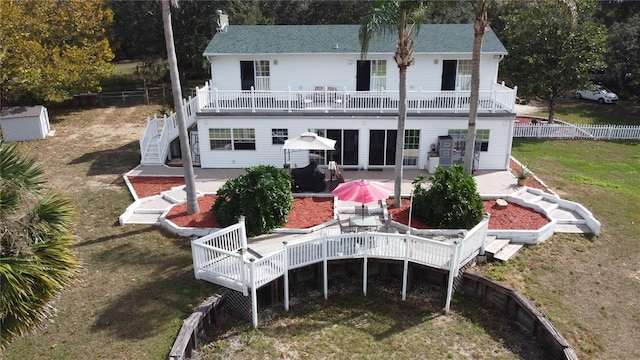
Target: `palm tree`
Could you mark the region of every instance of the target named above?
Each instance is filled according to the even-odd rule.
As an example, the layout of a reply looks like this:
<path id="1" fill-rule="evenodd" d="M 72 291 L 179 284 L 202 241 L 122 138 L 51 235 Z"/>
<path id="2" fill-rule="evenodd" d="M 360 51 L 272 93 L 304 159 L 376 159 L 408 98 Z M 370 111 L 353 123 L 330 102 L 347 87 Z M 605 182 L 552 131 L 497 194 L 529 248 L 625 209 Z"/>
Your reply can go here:
<path id="1" fill-rule="evenodd" d="M 403 174 L 403 155 L 405 140 L 405 124 L 407 111 L 406 94 L 407 88 L 406 84 L 407 68 L 415 62 L 413 55 L 414 39 L 427 14 L 425 4 L 421 1 L 403 0 L 405 1 L 378 1 L 371 12 L 364 17 L 359 30 L 359 38 L 361 45 L 362 60 L 366 58 L 371 39 L 375 36 L 383 36 L 395 32 L 398 36 L 397 46 L 394 58 L 399 70 L 399 95 L 398 116 L 397 135 L 395 159 L 394 207 L 399 207 Z"/>
<path id="2" fill-rule="evenodd" d="M 474 36 L 472 58 L 472 70 L 471 79 L 470 100 L 469 117 L 466 141 L 465 145 L 464 168 L 466 174 L 471 175 L 473 171 L 473 162 L 475 150 L 475 142 L 476 124 L 478 108 L 480 80 L 480 63 L 482 48 L 483 37 L 486 31 L 488 24 L 488 18 L 487 9 L 491 0 L 479 0 L 475 3 L 472 3 L 475 15 L 473 22 Z"/>
<path id="3" fill-rule="evenodd" d="M 174 41 L 171 20 L 170 5 L 177 6 L 178 0 L 161 0 L 163 23 L 167 53 L 169 65 L 173 96 L 178 126 L 184 174 L 187 199 L 187 214 L 194 214 L 199 212 L 195 183 L 195 179 L 187 130 L 184 109 L 182 99 L 182 95 Z"/>
<path id="4" fill-rule="evenodd" d="M 44 189 L 43 170 L 35 165 L 35 160 L 21 156 L 14 145 L 6 145 L 0 140 L 0 282 L 2 289 L 0 296 L 0 351 L 4 349 L 13 339 L 40 325 L 52 315 L 53 302 L 63 288 L 69 285 L 75 277 L 79 264 L 72 248 L 74 240 L 71 231 L 74 213 L 74 209 L 69 199 Z"/>

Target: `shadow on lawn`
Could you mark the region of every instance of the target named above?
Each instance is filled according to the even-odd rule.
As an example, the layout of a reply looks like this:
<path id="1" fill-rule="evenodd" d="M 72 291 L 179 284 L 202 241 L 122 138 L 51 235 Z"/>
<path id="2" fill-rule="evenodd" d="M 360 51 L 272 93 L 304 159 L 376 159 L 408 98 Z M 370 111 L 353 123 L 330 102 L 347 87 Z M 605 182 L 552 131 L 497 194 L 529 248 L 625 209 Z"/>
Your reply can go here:
<path id="1" fill-rule="evenodd" d="M 108 301 L 108 305 L 98 316 L 90 329 L 95 332 L 107 331 L 114 337 L 125 339 L 145 339 L 167 331 L 168 326 L 172 327 L 186 318 L 198 304 L 190 303 L 195 299 L 203 299 L 216 291 L 214 285 L 195 280 L 193 273 L 189 241 L 173 240 L 170 245 L 157 244 L 160 249 L 148 251 L 149 247 L 135 247 L 130 244 L 119 244 L 95 255 L 93 260 L 105 263 L 111 262 L 114 266 L 128 268 L 126 275 L 119 273 L 112 275 L 118 279 L 113 282 L 127 288 L 122 294 Z"/>
<path id="2" fill-rule="evenodd" d="M 67 164 L 73 165 L 90 162 L 90 166 L 86 176 L 111 175 L 119 175 L 128 171 L 139 164 L 140 158 L 140 150 L 138 140 L 128 144 L 112 149 L 91 152 L 85 153 L 79 157 L 74 159 Z"/>

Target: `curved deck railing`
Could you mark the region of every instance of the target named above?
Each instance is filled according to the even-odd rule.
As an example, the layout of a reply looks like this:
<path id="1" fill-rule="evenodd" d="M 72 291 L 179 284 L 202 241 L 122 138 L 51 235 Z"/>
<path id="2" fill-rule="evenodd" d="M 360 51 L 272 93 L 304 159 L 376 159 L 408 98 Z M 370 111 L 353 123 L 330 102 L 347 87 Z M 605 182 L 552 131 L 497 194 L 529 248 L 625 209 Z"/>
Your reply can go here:
<path id="1" fill-rule="evenodd" d="M 366 262 L 370 258 L 386 259 L 404 261 L 405 271 L 403 282 L 403 300 L 406 296 L 406 270 L 408 262 L 449 271 L 448 299 L 444 310 L 448 311 L 454 277 L 458 275 L 459 269 L 477 254 L 483 254 L 489 218 L 485 217 L 479 224 L 469 231 L 461 231 L 461 237 L 453 241 L 439 241 L 407 234 L 398 234 L 373 232 L 348 233 L 332 235 L 325 233 L 320 237 L 291 244 L 284 242 L 281 250 L 260 258 L 254 257 L 248 250 L 244 228 L 244 220 L 232 226 L 191 242 L 195 277 L 241 292 L 246 295 L 251 291 L 254 305 L 254 326 L 257 326 L 257 303 L 255 297 L 255 290 L 282 276 L 285 276 L 285 308 L 288 308 L 288 271 L 317 263 L 323 263 L 326 274 L 327 261 L 361 258 Z M 366 265 L 365 267 L 363 289 L 366 294 Z M 327 295 L 327 278 L 325 274 L 325 298 Z"/>

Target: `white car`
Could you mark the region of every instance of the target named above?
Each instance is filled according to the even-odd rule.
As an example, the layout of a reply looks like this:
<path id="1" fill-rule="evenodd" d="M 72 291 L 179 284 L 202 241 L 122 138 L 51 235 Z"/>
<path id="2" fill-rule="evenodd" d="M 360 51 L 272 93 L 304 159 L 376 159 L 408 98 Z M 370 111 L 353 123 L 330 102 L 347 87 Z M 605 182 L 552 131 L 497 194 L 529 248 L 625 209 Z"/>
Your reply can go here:
<path id="1" fill-rule="evenodd" d="M 618 100 L 618 96 L 614 93 L 608 89 L 602 86 L 597 86 L 596 91 L 586 90 L 580 90 L 576 91 L 576 98 L 597 101 L 600 103 L 616 103 Z"/>

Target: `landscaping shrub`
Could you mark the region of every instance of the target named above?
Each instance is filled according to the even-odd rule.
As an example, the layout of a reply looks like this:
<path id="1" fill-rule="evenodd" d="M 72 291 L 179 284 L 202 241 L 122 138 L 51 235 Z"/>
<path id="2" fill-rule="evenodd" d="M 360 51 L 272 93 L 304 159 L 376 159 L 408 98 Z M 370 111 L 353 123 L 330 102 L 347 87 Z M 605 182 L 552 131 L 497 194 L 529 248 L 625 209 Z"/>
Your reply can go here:
<path id="1" fill-rule="evenodd" d="M 479 194 L 472 176 L 465 174 L 463 167 L 459 165 L 455 165 L 448 170 L 442 167 L 437 167 L 435 172 L 431 179 L 432 185 L 428 190 L 423 188 L 424 177 L 418 177 L 413 183 L 413 213 L 416 218 L 435 228 L 464 229 L 470 229 L 481 221 L 484 208 L 482 199 Z"/>
<path id="2" fill-rule="evenodd" d="M 285 224 L 293 205 L 293 198 L 291 188 L 292 178 L 283 171 L 272 166 L 261 165 L 247 168 L 247 174 L 229 180 L 217 191 L 217 198 L 212 208 L 220 225 L 224 227 L 237 223 L 239 215 L 244 215 L 247 235 L 254 236 L 266 233 Z"/>

